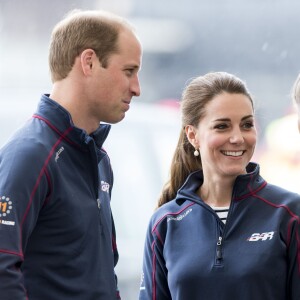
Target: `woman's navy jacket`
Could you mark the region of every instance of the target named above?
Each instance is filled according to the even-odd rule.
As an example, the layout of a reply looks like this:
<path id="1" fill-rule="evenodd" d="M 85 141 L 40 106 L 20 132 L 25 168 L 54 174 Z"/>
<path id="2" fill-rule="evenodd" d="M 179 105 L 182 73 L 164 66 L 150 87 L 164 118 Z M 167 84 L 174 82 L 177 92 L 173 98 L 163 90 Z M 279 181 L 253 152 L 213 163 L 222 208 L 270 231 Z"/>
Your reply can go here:
<path id="1" fill-rule="evenodd" d="M 178 192 L 176 199 L 160 207 L 154 214 L 150 222 L 146 238 L 141 286 L 139 300 L 147 300 L 186 300 L 190 299 L 201 300 L 300 300 L 300 195 L 285 190 L 281 188 L 267 183 L 259 174 L 259 165 L 250 162 L 247 169 L 248 174 L 238 176 L 234 185 L 232 199 L 226 225 L 219 219 L 215 212 L 198 197 L 196 193 L 203 180 L 202 171 L 192 173 Z"/>

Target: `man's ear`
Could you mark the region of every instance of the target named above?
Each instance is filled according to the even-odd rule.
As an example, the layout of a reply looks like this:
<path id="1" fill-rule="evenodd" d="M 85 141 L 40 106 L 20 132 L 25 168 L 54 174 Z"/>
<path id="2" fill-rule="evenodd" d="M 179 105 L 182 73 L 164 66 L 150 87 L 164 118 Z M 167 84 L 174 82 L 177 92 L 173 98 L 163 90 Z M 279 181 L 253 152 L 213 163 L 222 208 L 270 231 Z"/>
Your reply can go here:
<path id="1" fill-rule="evenodd" d="M 81 53 L 80 58 L 81 65 L 84 75 L 88 75 L 87 76 L 91 74 L 94 61 L 95 61 L 96 54 L 95 54 L 94 50 L 90 49 L 86 49 Z"/>
<path id="2" fill-rule="evenodd" d="M 199 147 L 199 145 L 196 133 L 197 133 L 196 128 L 192 125 L 186 125 L 185 127 L 185 131 L 187 138 L 191 144 L 192 144 L 195 149 L 198 149 Z"/>

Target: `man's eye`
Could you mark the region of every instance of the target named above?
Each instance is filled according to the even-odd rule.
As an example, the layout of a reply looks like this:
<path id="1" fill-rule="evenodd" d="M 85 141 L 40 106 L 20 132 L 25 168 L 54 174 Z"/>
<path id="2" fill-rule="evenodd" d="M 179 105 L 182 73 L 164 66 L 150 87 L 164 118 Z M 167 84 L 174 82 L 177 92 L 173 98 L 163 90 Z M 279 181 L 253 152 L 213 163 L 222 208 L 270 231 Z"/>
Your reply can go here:
<path id="1" fill-rule="evenodd" d="M 134 74 L 134 69 L 126 69 L 125 71 L 128 76 L 130 76 Z"/>

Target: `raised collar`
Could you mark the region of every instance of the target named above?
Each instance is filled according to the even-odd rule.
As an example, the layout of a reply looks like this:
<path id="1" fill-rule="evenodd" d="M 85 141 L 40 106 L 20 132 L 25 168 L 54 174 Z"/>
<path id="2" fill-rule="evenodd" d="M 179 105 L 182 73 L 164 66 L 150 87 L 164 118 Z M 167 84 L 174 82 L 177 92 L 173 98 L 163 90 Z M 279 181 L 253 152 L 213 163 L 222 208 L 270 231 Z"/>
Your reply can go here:
<path id="1" fill-rule="evenodd" d="M 264 187 L 266 183 L 264 179 L 259 175 L 259 165 L 256 163 L 250 162 L 247 167 L 247 173 L 237 176 L 234 184 L 233 191 L 233 201 L 237 201 L 242 200 Z M 197 194 L 197 190 L 198 190 L 203 181 L 203 173 L 201 169 L 190 174 L 185 182 L 179 190 L 176 197 L 176 201 L 190 200 L 199 203 L 203 203 Z"/>
<path id="2" fill-rule="evenodd" d="M 70 113 L 64 108 L 56 102 L 48 97 L 50 95 L 45 94 L 42 95 L 36 112 L 33 117 L 40 119 L 46 122 L 48 126 L 52 128 L 55 131 L 67 141 L 76 145 L 80 147 L 84 147 L 92 139 L 94 140 L 98 148 L 102 148 L 103 144 L 107 137 L 112 126 L 108 124 L 102 124 L 92 133 L 89 136 L 86 131 L 75 126 L 72 120 Z"/>

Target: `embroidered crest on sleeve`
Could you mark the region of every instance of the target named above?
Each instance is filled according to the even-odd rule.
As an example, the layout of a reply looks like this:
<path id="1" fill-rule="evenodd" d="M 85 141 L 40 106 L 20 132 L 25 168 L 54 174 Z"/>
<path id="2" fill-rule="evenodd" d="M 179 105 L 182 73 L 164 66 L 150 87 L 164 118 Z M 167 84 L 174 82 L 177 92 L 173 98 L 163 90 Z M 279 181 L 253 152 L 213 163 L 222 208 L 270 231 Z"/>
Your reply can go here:
<path id="1" fill-rule="evenodd" d="M 10 197 L 4 196 L 0 196 L 0 224 L 14 226 L 15 224 L 15 222 L 13 221 L 5 220 L 7 216 L 9 216 L 12 211 L 13 207 L 13 203 Z"/>

